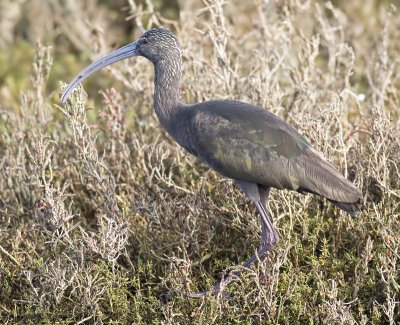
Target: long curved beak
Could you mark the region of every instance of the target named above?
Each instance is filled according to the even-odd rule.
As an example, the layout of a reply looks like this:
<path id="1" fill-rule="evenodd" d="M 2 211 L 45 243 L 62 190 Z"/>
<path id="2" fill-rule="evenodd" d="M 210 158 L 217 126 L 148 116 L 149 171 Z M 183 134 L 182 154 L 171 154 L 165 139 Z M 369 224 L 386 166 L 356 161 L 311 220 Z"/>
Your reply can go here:
<path id="1" fill-rule="evenodd" d="M 124 59 L 138 55 L 137 50 L 137 41 L 131 43 L 116 50 L 109 54 L 104 56 L 88 66 L 77 75 L 68 85 L 64 90 L 61 97 L 61 103 L 64 104 L 67 99 L 76 86 L 80 83 L 85 79 L 95 72 L 111 64 Z"/>

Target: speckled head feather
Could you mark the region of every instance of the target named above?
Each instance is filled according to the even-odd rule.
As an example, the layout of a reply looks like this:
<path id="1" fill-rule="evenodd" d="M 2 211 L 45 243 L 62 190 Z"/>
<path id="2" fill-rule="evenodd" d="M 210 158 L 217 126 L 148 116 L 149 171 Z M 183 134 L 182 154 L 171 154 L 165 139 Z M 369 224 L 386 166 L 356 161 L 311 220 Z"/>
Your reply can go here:
<path id="1" fill-rule="evenodd" d="M 150 60 L 154 64 L 160 61 L 167 60 L 180 60 L 181 55 L 179 42 L 175 35 L 168 30 L 164 28 L 156 28 L 145 32 L 138 40 L 138 54 Z"/>

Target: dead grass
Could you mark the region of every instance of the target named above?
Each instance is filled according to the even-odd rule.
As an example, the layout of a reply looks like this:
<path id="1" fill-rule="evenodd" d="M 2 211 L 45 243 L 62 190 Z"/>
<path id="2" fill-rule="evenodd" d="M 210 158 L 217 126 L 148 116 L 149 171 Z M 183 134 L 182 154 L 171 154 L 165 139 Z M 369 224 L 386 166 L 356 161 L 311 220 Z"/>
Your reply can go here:
<path id="1" fill-rule="evenodd" d="M 258 324 L 287 323 L 362 324 L 394 324 L 399 322 L 400 215 L 400 126 L 399 122 L 400 56 L 400 17 L 396 8 L 380 1 L 265 1 L 205 1 L 196 5 L 185 1 L 180 3 L 178 20 L 165 19 L 158 2 L 88 1 L 82 2 L 51 0 L 12 3 L 0 0 L 1 51 L 0 56 L 0 318 L 2 323 L 105 323 L 220 324 L 235 323 Z M 260 227 L 253 208 L 232 184 L 187 155 L 161 129 L 152 108 L 152 66 L 141 58 L 118 63 L 84 83 L 90 97 L 81 88 L 65 106 L 59 106 L 60 79 L 65 82 L 94 58 L 139 36 L 143 30 L 160 25 L 173 29 L 181 41 L 184 65 L 181 94 L 183 100 L 189 102 L 228 97 L 257 104 L 281 116 L 297 128 L 345 174 L 361 188 L 364 194 L 364 210 L 355 220 L 316 197 L 274 191 L 269 205 L 281 238 L 279 246 L 266 262 L 249 270 L 227 289 L 234 298 L 208 297 L 202 300 L 189 299 L 176 293 L 174 289 L 195 291 L 208 288 L 227 271 L 251 255 L 258 245 Z"/>

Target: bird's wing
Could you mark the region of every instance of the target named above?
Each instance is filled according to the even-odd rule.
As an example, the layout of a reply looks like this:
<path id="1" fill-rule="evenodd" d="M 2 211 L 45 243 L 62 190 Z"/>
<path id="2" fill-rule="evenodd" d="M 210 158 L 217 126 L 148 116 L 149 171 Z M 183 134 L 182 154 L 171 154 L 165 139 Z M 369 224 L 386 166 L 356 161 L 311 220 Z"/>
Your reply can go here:
<path id="1" fill-rule="evenodd" d="M 232 179 L 256 183 L 281 189 L 285 188 L 302 192 L 310 192 L 326 197 L 331 200 L 342 202 L 354 202 L 361 196 L 360 192 L 314 149 L 310 147 L 306 139 L 292 127 L 275 115 L 255 106 L 235 101 L 212 101 L 198 104 L 194 108 L 194 115 L 192 119 L 192 128 L 195 134 L 194 141 L 194 150 L 199 157 L 218 172 Z"/>
<path id="2" fill-rule="evenodd" d="M 297 189 L 298 185 L 288 182 L 288 172 L 283 178 L 276 174 L 278 168 L 281 175 L 285 170 L 288 162 L 300 156 L 309 145 L 306 139 L 288 124 L 273 114 L 252 105 L 234 101 L 212 101 L 197 105 L 193 121 L 193 128 L 196 134 L 196 153 L 212 167 L 222 174 L 234 179 L 261 183 L 263 181 L 267 185 L 279 188 L 286 188 Z"/>

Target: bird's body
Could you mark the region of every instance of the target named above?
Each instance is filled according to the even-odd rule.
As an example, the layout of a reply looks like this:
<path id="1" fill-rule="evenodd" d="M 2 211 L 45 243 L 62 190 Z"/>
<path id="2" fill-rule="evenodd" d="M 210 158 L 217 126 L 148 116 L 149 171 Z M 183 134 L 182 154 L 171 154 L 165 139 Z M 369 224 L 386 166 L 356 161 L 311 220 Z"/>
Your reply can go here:
<path id="1" fill-rule="evenodd" d="M 136 41 L 100 59 L 81 72 L 68 86 L 64 91 L 62 98 L 63 103 L 75 86 L 92 73 L 107 65 L 131 56 L 140 55 L 145 57 L 153 63 L 155 68 L 155 82 L 154 107 L 160 123 L 179 145 L 221 174 L 236 181 L 240 188 L 255 204 L 261 216 L 262 230 L 261 244 L 257 254 L 261 257 L 277 243 L 278 237 L 265 206 L 270 188 L 294 190 L 303 193 L 312 193 L 326 198 L 340 208 L 353 215 L 358 211 L 362 196 L 361 191 L 344 177 L 312 147 L 302 135 L 279 117 L 259 107 L 238 101 L 224 100 L 217 100 L 194 104 L 182 104 L 179 98 L 179 87 L 181 72 L 181 55 L 178 40 L 170 31 L 161 28 L 148 31 Z M 250 266 L 257 259 L 254 255 L 243 266 Z M 221 283 L 214 289 L 219 290 Z"/>
<path id="2" fill-rule="evenodd" d="M 292 127 L 275 115 L 263 109 L 243 102 L 224 100 L 216 100 L 193 105 L 177 105 L 176 117 L 173 118 L 170 133 L 179 144 L 189 152 L 199 158 L 222 175 L 237 181 L 247 182 L 280 189 L 285 189 L 316 194 L 336 203 L 341 203 L 343 209 L 350 213 L 355 213 L 357 209 L 354 203 L 359 201 L 360 195 L 359 191 L 316 151 L 310 145 L 306 139 Z"/>

